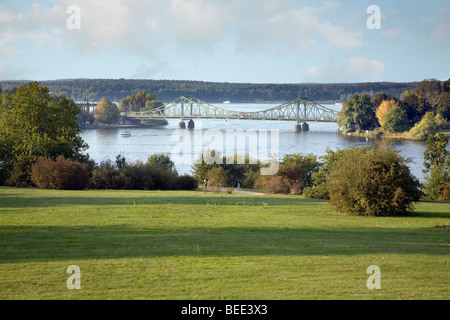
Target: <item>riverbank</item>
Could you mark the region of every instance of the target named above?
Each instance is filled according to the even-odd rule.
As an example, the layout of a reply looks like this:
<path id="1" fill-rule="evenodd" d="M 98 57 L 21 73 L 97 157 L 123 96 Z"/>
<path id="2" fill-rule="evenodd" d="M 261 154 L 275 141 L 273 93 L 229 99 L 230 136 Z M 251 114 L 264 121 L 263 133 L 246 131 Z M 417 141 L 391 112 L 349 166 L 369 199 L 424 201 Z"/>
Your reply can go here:
<path id="1" fill-rule="evenodd" d="M 345 133 L 338 130 L 338 133 L 349 136 L 359 137 L 363 138 L 374 139 L 394 139 L 414 141 L 426 141 L 426 137 L 425 139 L 413 139 L 407 136 L 408 132 L 396 133 L 387 133 L 383 132 L 380 130 L 368 130 L 360 132 L 357 132 Z M 437 132 L 435 133 L 441 133 L 445 135 L 449 138 L 450 138 L 450 129 L 445 129 Z"/>
<path id="2" fill-rule="evenodd" d="M 83 130 L 88 129 L 121 129 L 142 128 L 152 128 L 160 126 L 164 126 L 168 124 L 167 120 L 155 120 L 155 121 L 143 123 L 118 124 L 103 124 L 99 123 L 84 125 L 85 126 L 81 125 L 80 126 Z"/>

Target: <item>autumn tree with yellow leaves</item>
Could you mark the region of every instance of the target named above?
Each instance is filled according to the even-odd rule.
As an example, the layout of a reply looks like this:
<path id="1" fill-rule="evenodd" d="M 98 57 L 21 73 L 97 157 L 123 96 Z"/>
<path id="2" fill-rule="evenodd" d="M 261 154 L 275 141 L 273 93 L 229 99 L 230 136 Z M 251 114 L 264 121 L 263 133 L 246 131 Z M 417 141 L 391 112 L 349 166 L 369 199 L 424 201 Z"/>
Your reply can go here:
<path id="1" fill-rule="evenodd" d="M 384 121 L 386 116 L 390 113 L 390 111 L 396 107 L 398 107 L 398 105 L 397 101 L 393 100 L 386 100 L 382 102 L 377 109 L 375 114 L 377 118 L 380 125 L 383 126 Z"/>

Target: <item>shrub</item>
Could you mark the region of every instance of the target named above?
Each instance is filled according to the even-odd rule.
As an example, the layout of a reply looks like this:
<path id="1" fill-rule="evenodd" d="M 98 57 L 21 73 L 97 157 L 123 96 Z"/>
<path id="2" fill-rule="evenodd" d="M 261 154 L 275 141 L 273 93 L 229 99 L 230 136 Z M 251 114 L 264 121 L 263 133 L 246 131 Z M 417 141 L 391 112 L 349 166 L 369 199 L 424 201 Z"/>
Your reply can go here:
<path id="1" fill-rule="evenodd" d="M 448 200 L 446 201 L 450 200 L 450 182 L 447 182 L 447 183 L 444 188 L 443 191 L 442 195 L 440 196 L 438 200 L 442 201 L 444 200 Z"/>
<path id="2" fill-rule="evenodd" d="M 58 156 L 55 160 L 43 157 L 39 158 L 33 166 L 31 176 L 32 182 L 40 188 L 45 189 L 75 190 L 84 189 L 87 187 L 89 179 L 89 168 L 88 164 L 83 164 L 70 159 L 66 159 L 62 156 Z"/>
<path id="3" fill-rule="evenodd" d="M 179 176 L 175 169 L 173 163 L 168 156 L 163 155 L 150 157 L 147 163 L 139 161 L 129 164 L 128 165 L 123 157 L 118 156 L 114 165 L 111 161 L 104 161 L 92 171 L 91 183 L 90 186 L 95 189 L 112 189 L 135 190 L 176 190 L 180 189 L 187 190 L 194 190 L 198 185 L 195 179 L 187 175 Z"/>
<path id="4" fill-rule="evenodd" d="M 287 194 L 291 193 L 291 185 L 287 179 L 281 176 L 275 175 L 276 176 L 271 176 L 267 177 L 263 176 L 259 179 L 258 179 L 256 183 L 256 187 L 265 193 L 276 194 Z"/>
<path id="5" fill-rule="evenodd" d="M 405 160 L 393 148 L 382 148 L 374 145 L 369 151 L 363 152 L 355 148 L 337 160 L 333 165 L 327 185 L 331 204 L 340 212 L 356 215 L 381 216 L 403 216 L 409 213 L 413 208 L 413 202 L 419 201 L 421 194 L 418 181 L 410 172 Z"/>
<path id="6" fill-rule="evenodd" d="M 223 167 L 215 167 L 208 171 L 207 175 L 209 183 L 209 184 L 214 192 L 220 192 L 221 188 L 225 186 L 226 184 L 227 178 L 227 174 Z"/>
<path id="7" fill-rule="evenodd" d="M 427 112 L 419 123 L 416 123 L 413 128 L 406 133 L 405 137 L 409 139 L 418 140 L 426 140 L 429 134 L 433 134 L 446 126 L 447 122 L 441 114 L 434 115 L 433 112 Z"/>
<path id="8" fill-rule="evenodd" d="M 179 175 L 178 182 L 179 188 L 182 190 L 194 190 L 198 188 L 198 181 L 193 177 L 189 175 L 181 175 L 180 177 Z"/>

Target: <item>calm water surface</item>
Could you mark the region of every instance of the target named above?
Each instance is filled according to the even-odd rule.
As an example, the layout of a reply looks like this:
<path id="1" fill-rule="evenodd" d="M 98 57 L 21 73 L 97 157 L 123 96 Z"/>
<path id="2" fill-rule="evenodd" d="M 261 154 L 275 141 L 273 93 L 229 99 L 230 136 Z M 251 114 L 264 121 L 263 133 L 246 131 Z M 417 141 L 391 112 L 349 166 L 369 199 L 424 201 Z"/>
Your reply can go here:
<path id="1" fill-rule="evenodd" d="M 131 128 L 132 137 L 120 137 L 118 133 L 124 129 L 104 129 L 86 130 L 82 132 L 81 136 L 89 145 L 88 153 L 97 163 L 108 159 L 115 160 L 116 155 L 121 154 L 130 162 L 140 160 L 145 162 L 150 155 L 163 153 L 170 155 L 179 173 L 191 173 L 191 165 L 201 152 L 212 148 L 219 149 L 216 145 L 223 145 L 222 153 L 226 155 L 228 150 L 225 144 L 227 130 L 236 130 L 241 129 L 248 133 L 250 129 L 256 130 L 257 136 L 266 135 L 269 143 L 265 146 L 268 154 L 277 149 L 279 158 L 286 154 L 297 153 L 322 155 L 326 153 L 327 148 L 335 149 L 358 145 L 368 145 L 374 141 L 337 134 L 338 127 L 336 123 L 309 122 L 310 131 L 298 133 L 294 132 L 295 121 L 264 121 L 242 120 L 194 120 L 197 128 L 193 130 L 178 130 L 178 120 L 172 119 L 167 126 L 148 128 Z M 413 174 L 423 181 L 423 154 L 426 146 L 426 142 L 404 141 L 394 141 L 394 147 L 399 150 L 400 154 L 412 161 L 409 165 Z M 278 106 L 278 104 L 232 104 L 216 104 L 216 106 L 232 110 L 245 111 L 256 111 Z M 240 154 L 244 153 L 239 143 L 246 139 L 245 152 L 248 152 L 254 142 L 244 135 L 239 135 L 231 145 Z M 279 131 L 279 143 L 278 148 L 272 148 L 270 142 L 274 129 Z M 323 105 L 338 111 L 341 106 L 331 105 Z M 255 159 L 264 160 L 260 153 L 255 156 L 250 153 Z"/>

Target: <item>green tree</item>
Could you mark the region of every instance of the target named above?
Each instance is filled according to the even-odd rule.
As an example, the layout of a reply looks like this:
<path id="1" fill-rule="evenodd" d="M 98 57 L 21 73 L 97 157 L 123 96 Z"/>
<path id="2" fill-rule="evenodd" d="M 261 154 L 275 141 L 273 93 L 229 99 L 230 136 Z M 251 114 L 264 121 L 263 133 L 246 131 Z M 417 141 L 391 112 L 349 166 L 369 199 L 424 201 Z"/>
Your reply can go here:
<path id="1" fill-rule="evenodd" d="M 440 114 L 448 121 L 450 120 L 450 91 L 446 92 L 445 92 L 440 95 L 437 102 L 437 107 L 436 112 Z"/>
<path id="2" fill-rule="evenodd" d="M 151 166 L 155 166 L 160 168 L 164 170 L 175 171 L 175 163 L 171 160 L 170 156 L 163 154 L 153 154 L 153 155 L 149 157 L 147 161 L 147 165 Z"/>
<path id="3" fill-rule="evenodd" d="M 221 188 L 225 186 L 227 183 L 227 174 L 223 167 L 215 167 L 208 171 L 206 176 L 208 177 L 209 184 L 214 192 L 220 192 Z"/>
<path id="4" fill-rule="evenodd" d="M 440 95 L 443 91 L 441 81 L 434 79 L 427 79 L 420 82 L 415 90 L 415 94 L 416 93 L 418 97 L 421 97 L 426 99 L 429 100 L 432 105 L 436 105 L 437 104 L 437 100 Z"/>
<path id="5" fill-rule="evenodd" d="M 211 157 L 215 159 L 220 159 L 221 163 L 219 164 L 215 162 L 207 161 L 202 153 L 192 166 L 193 174 L 199 183 L 203 183 L 203 181 L 208 174 L 208 172 L 217 167 L 222 167 L 226 174 L 225 184 L 229 187 L 235 187 L 239 182 L 243 188 L 253 188 L 256 180 L 258 179 L 260 175 L 261 163 L 250 158 L 248 154 L 242 157 L 234 154 L 232 163 L 227 163 L 227 157 L 221 155 L 219 151 L 211 150 Z"/>
<path id="6" fill-rule="evenodd" d="M 410 94 L 403 98 L 400 104 L 401 108 L 407 113 L 408 119 L 410 123 L 410 126 L 412 126 L 421 120 L 426 113 L 432 110 L 432 106 L 427 99 L 423 97 L 419 97 L 415 94 Z"/>
<path id="7" fill-rule="evenodd" d="M 374 128 L 376 124 L 376 120 L 375 111 L 369 95 L 364 94 L 362 95 L 354 95 L 351 99 L 344 102 L 342 110 L 338 114 L 338 125 L 343 128 L 344 132 L 352 132 L 358 130 L 370 130 Z"/>
<path id="8" fill-rule="evenodd" d="M 389 147 L 372 146 L 369 150 L 354 148 L 335 161 L 332 168 L 327 186 L 330 198 L 330 204 L 335 207 L 337 211 L 348 214 L 374 216 L 405 216 L 414 208 L 414 202 L 419 201 L 421 195 L 419 181 L 411 174 L 407 165 L 407 161 L 400 156 L 397 151 Z"/>
<path id="9" fill-rule="evenodd" d="M 394 107 L 394 108 L 390 110 L 384 118 L 383 124 L 382 127 L 384 131 L 392 133 L 399 132 L 404 132 L 409 130 L 409 124 L 407 116 L 405 111 L 398 107 Z"/>
<path id="10" fill-rule="evenodd" d="M 361 155 L 366 153 L 372 149 L 368 146 L 362 146 L 360 147 L 350 147 L 345 149 L 341 149 L 333 150 L 327 147 L 326 154 L 320 157 L 320 163 L 319 170 L 313 173 L 311 177 L 312 182 L 312 186 L 304 188 L 304 193 L 305 197 L 310 198 L 322 199 L 329 200 L 328 183 L 330 180 L 330 175 L 335 166 L 337 162 L 345 157 L 350 153 L 358 153 Z"/>
<path id="11" fill-rule="evenodd" d="M 50 95 L 47 87 L 40 86 L 38 82 L 21 85 L 14 93 L 1 92 L 0 98 L 0 182 L 14 185 L 31 183 L 31 165 L 40 157 L 55 159 L 60 155 L 66 158 L 85 162 L 89 156 L 82 154 L 88 147 L 79 135 L 80 131 L 77 119 L 80 109 L 75 103 L 64 96 L 54 97 Z"/>
<path id="12" fill-rule="evenodd" d="M 438 133 L 435 135 L 429 135 L 427 139 L 427 146 L 424 152 L 424 172 L 426 173 L 424 189 L 425 195 L 428 199 L 437 200 L 443 195 L 444 189 L 450 181 L 449 175 L 450 169 L 450 153 L 446 148 L 448 143 L 448 139 L 443 133 Z"/>
<path id="13" fill-rule="evenodd" d="M 289 154 L 284 156 L 280 163 L 278 172 L 272 176 L 261 176 L 258 182 L 258 187 L 266 193 L 281 193 L 302 194 L 305 187 L 311 187 L 313 184 L 312 178 L 313 174 L 319 170 L 320 164 L 317 159 L 317 156 L 310 154 L 306 155 L 298 154 Z"/>
<path id="14" fill-rule="evenodd" d="M 120 100 L 119 105 L 119 109 L 122 111 L 130 112 L 134 111 L 135 112 L 151 110 L 163 106 L 163 104 L 160 100 L 156 99 L 156 95 L 147 93 L 144 91 L 138 91 L 135 95 L 131 95 L 124 98 Z"/>
<path id="15" fill-rule="evenodd" d="M 96 110 L 95 108 L 95 113 L 97 120 L 101 123 L 108 124 L 112 124 L 117 122 L 119 118 L 120 114 L 117 105 L 109 101 L 104 98 L 102 98 L 97 105 Z"/>
<path id="16" fill-rule="evenodd" d="M 433 167 L 446 166 L 450 166 L 450 152 L 446 148 L 448 143 L 448 139 L 445 135 L 441 133 L 436 133 L 438 134 L 428 136 L 426 149 L 424 152 L 424 161 L 425 173 L 429 171 Z"/>

